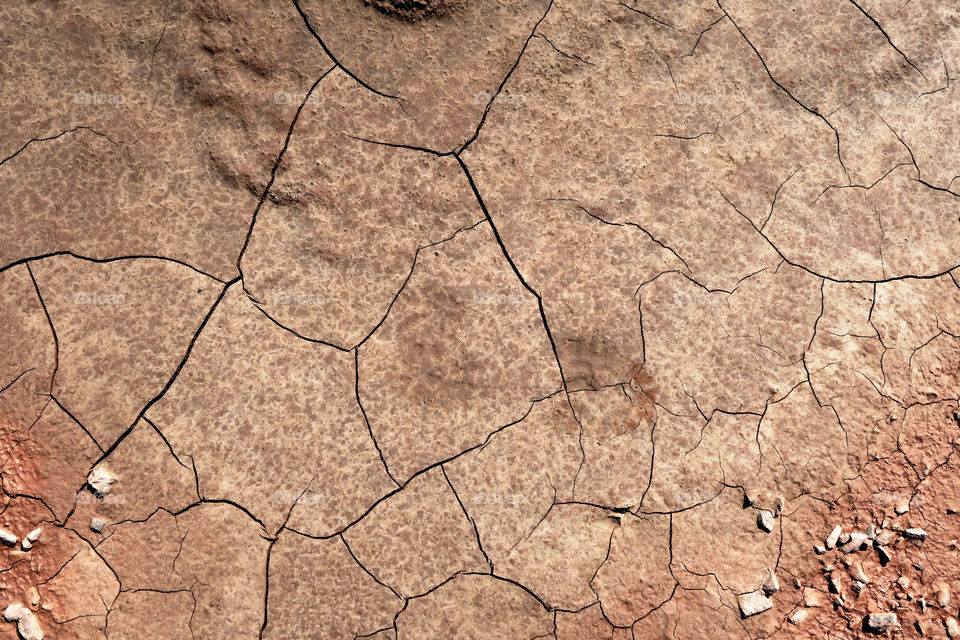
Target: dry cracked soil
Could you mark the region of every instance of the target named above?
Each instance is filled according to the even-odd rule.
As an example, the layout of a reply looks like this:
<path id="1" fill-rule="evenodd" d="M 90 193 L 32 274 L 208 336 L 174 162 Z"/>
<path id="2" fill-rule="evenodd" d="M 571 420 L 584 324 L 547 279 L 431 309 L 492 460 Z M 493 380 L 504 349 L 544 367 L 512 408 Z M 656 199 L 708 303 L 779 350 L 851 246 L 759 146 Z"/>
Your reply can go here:
<path id="1" fill-rule="evenodd" d="M 0 640 L 712 640 L 960 637 L 960 83 L 960 4 L 943 0 L 5 0 L 0 12 Z"/>

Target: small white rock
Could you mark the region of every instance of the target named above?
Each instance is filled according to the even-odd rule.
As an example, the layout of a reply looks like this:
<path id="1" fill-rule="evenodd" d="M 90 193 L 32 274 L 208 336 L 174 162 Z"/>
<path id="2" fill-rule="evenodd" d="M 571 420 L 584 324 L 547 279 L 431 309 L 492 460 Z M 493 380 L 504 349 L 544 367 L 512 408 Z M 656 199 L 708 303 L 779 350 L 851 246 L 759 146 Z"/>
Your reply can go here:
<path id="1" fill-rule="evenodd" d="M 890 530 L 884 530 L 877 534 L 874 540 L 874 545 L 879 547 L 880 546 L 888 546 L 894 543 L 896 539 L 896 533 Z"/>
<path id="2" fill-rule="evenodd" d="M 779 591 L 779 582 L 774 572 L 770 569 L 768 569 L 768 573 L 761 587 L 761 589 L 766 596 L 770 596 L 778 591 Z"/>
<path id="3" fill-rule="evenodd" d="M 44 636 L 43 632 L 33 612 L 19 603 L 11 603 L 3 612 L 3 616 L 6 621 L 11 622 L 16 621 L 18 633 L 23 640 L 43 640 Z"/>
<path id="4" fill-rule="evenodd" d="M 856 532 L 851 534 L 850 535 L 850 540 L 843 544 L 839 548 L 841 552 L 848 553 L 858 551 L 868 540 L 867 536 L 862 533 Z"/>
<path id="5" fill-rule="evenodd" d="M 885 547 L 881 546 L 877 546 L 878 557 L 881 565 L 885 565 L 890 562 L 892 558 L 889 552 Z"/>
<path id="6" fill-rule="evenodd" d="M 42 535 L 42 528 L 38 528 L 33 530 L 25 536 L 22 542 L 22 547 L 24 551 L 28 551 L 32 548 L 35 543 L 39 541 Z"/>
<path id="7" fill-rule="evenodd" d="M 960 637 L 960 623 L 956 618 L 951 616 L 945 619 L 945 625 L 948 636 L 952 638 Z"/>
<path id="8" fill-rule="evenodd" d="M 842 529 L 840 525 L 836 525 L 832 531 L 828 535 L 825 540 L 825 545 L 826 549 L 832 549 L 836 547 L 839 538 L 842 533 Z"/>
<path id="9" fill-rule="evenodd" d="M 10 603 L 4 610 L 2 614 L 5 621 L 12 622 L 19 620 L 26 608 L 22 604 L 16 603 Z"/>
<path id="10" fill-rule="evenodd" d="M 105 521 L 98 518 L 92 518 L 90 524 L 90 528 L 93 532 L 98 533 L 102 533 L 106 525 Z"/>
<path id="11" fill-rule="evenodd" d="M 0 542 L 9 547 L 13 547 L 17 544 L 18 540 L 17 536 L 4 529 L 0 529 Z"/>
<path id="12" fill-rule="evenodd" d="M 759 590 L 738 596 L 738 603 L 742 618 L 747 618 L 764 612 L 772 608 L 774 603 Z"/>
<path id="13" fill-rule="evenodd" d="M 797 609 L 788 617 L 788 621 L 794 625 L 798 625 L 802 623 L 807 619 L 808 615 L 807 610 L 803 609 Z"/>
<path id="14" fill-rule="evenodd" d="M 817 555 L 821 555 L 825 553 L 826 552 L 826 548 L 820 545 L 814 545 L 814 550 Z"/>
<path id="15" fill-rule="evenodd" d="M 917 542 L 922 542 L 927 538 L 927 533 L 921 528 L 911 528 L 903 531 L 904 537 L 912 541 Z"/>
<path id="16" fill-rule="evenodd" d="M 863 570 L 862 563 L 858 561 L 851 564 L 848 572 L 851 578 L 865 584 L 871 582 Z"/>
<path id="17" fill-rule="evenodd" d="M 864 620 L 864 626 L 866 631 L 877 634 L 883 633 L 897 625 L 897 618 L 896 614 L 890 613 L 870 613 Z"/>
<path id="18" fill-rule="evenodd" d="M 842 594 L 842 584 L 840 580 L 839 572 L 834 572 L 830 574 L 828 582 L 830 591 L 835 594 Z"/>
<path id="19" fill-rule="evenodd" d="M 20 635 L 24 640 L 43 640 L 44 636 L 42 629 L 36 617 L 32 611 L 28 610 L 18 620 L 17 628 Z"/>
<path id="20" fill-rule="evenodd" d="M 940 587 L 938 588 L 936 597 L 938 606 L 944 609 L 950 606 L 951 598 L 949 587 L 946 583 L 941 583 Z"/>
<path id="21" fill-rule="evenodd" d="M 775 524 L 773 514 L 768 510 L 763 510 L 758 513 L 757 520 L 757 524 L 760 529 L 768 533 L 773 531 Z"/>
<path id="22" fill-rule="evenodd" d="M 112 485 L 119 479 L 102 465 L 95 468 L 88 476 L 87 483 L 94 491 L 99 498 L 111 492 Z"/>
<path id="23" fill-rule="evenodd" d="M 898 515 L 903 515 L 909 511 L 909 501 L 903 500 L 896 504 L 895 509 L 895 513 Z"/>
<path id="24" fill-rule="evenodd" d="M 803 603 L 806 608 L 816 608 L 821 606 L 822 602 L 820 592 L 812 588 L 806 588 L 804 591 L 804 596 Z"/>

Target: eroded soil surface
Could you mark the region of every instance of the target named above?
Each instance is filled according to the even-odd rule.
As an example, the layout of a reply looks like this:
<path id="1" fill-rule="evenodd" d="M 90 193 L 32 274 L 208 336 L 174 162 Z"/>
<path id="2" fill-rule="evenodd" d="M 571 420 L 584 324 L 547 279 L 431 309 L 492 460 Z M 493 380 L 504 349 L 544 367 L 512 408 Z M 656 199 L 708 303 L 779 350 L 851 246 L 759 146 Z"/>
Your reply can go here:
<path id="1" fill-rule="evenodd" d="M 616 640 L 960 638 L 960 83 L 960 5 L 942 0 L 519 0 L 8 0 L 0 15 L 0 639 L 127 640 Z"/>

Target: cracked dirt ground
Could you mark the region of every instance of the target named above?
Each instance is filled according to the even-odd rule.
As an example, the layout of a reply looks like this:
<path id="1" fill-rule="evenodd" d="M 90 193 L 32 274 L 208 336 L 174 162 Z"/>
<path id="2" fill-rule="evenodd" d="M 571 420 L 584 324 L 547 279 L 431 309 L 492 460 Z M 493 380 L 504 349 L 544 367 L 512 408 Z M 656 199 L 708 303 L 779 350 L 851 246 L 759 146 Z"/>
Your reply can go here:
<path id="1" fill-rule="evenodd" d="M 960 90 L 960 7 L 945 0 L 145 0 L 7 0 L 0 9 L 0 473 L 0 638 L 223 640 L 619 640 L 789 638 L 942 638 L 960 636 Z"/>

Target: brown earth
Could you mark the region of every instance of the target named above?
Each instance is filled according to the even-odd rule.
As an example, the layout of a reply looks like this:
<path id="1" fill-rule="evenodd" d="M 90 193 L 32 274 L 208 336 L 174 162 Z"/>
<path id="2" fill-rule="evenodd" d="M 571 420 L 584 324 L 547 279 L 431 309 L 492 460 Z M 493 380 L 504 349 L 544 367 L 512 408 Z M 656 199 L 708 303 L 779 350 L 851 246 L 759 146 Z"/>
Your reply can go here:
<path id="1" fill-rule="evenodd" d="M 22 603 L 49 637 L 65 640 L 358 640 L 614 640 L 960 638 L 960 88 L 960 6 L 932 0 L 678 0 L 521 0 L 178 0 L 10 0 L 0 12 L 0 527 L 17 540 L 0 546 L 0 608 Z M 873 633 L 870 615 L 895 613 L 893 627 Z M 18 638 L 16 621 L 4 621 L 0 639 Z"/>

